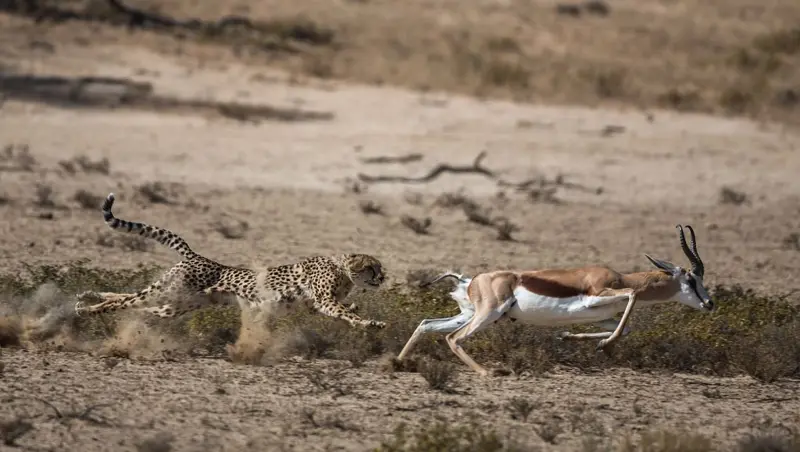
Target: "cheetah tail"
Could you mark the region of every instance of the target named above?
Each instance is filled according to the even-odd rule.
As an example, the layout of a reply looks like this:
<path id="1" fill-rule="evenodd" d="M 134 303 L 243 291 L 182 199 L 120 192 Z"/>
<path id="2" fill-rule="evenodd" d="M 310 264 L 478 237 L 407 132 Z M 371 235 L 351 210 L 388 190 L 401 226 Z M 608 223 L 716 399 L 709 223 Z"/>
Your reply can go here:
<path id="1" fill-rule="evenodd" d="M 463 283 L 467 281 L 463 277 L 463 275 L 451 272 L 445 272 L 430 281 L 421 283 L 419 287 L 426 287 L 439 281 L 446 278 L 451 277 L 457 279 L 458 283 Z"/>
<path id="2" fill-rule="evenodd" d="M 113 214 L 111 209 L 115 200 L 114 194 L 110 193 L 105 200 L 102 207 L 103 217 L 107 225 L 113 229 L 122 230 L 126 232 L 139 234 L 141 236 L 154 239 L 160 243 L 178 252 L 185 258 L 189 258 L 196 255 L 187 244 L 183 238 L 173 232 L 166 229 L 142 223 L 129 221 L 117 218 Z"/>

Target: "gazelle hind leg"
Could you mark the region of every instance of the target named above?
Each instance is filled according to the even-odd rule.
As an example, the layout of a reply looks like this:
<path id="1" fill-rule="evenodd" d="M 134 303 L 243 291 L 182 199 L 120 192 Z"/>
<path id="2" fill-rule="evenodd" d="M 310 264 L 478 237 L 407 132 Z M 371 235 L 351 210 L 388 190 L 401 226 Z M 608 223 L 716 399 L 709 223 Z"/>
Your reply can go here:
<path id="1" fill-rule="evenodd" d="M 472 359 L 461 347 L 461 343 L 477 332 L 484 329 L 501 318 L 516 302 L 516 298 L 512 295 L 504 301 L 501 305 L 494 308 L 481 303 L 469 323 L 447 335 L 446 340 L 452 351 L 467 365 L 482 376 L 488 375 L 488 371 Z"/>
<path id="2" fill-rule="evenodd" d="M 466 325 L 472 317 L 474 313 L 471 311 L 464 311 L 457 315 L 452 317 L 446 318 L 426 319 L 422 320 L 397 357 L 397 360 L 401 361 L 408 355 L 415 344 L 423 335 L 430 333 L 450 333 Z"/>

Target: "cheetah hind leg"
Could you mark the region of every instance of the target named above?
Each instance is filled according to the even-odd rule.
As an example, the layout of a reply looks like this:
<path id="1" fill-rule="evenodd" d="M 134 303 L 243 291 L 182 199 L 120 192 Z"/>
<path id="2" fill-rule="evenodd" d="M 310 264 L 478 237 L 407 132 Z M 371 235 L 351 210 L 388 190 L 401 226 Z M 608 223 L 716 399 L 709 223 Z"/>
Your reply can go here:
<path id="1" fill-rule="evenodd" d="M 126 308 L 125 300 L 134 300 L 138 297 L 136 293 L 122 293 L 106 292 L 86 291 L 75 295 L 78 301 L 75 305 L 75 313 L 79 316 L 86 314 L 97 314 L 109 311 Z M 86 307 L 85 303 L 92 303 Z"/>
<path id="2" fill-rule="evenodd" d="M 113 300 L 118 301 L 123 299 L 127 297 L 132 297 L 136 295 L 135 293 L 126 293 L 104 292 L 88 291 L 84 291 L 84 292 L 77 294 L 76 297 L 79 301 L 84 302 L 96 302 L 111 301 Z"/>
<path id="3" fill-rule="evenodd" d="M 103 292 L 87 291 L 77 295 L 78 300 L 75 306 L 75 313 L 79 316 L 87 314 L 94 315 L 122 309 L 135 308 L 145 305 L 153 298 L 167 295 L 171 295 L 177 291 L 178 285 L 163 279 L 154 283 L 148 287 L 136 293 L 125 293 Z M 96 303 L 86 306 L 85 302 L 93 301 Z"/>
<path id="4" fill-rule="evenodd" d="M 143 311 L 157 316 L 163 318 L 168 318 L 177 317 L 189 312 L 209 306 L 221 304 L 234 304 L 244 309 L 248 301 L 254 304 L 254 301 L 244 299 L 233 291 L 223 288 L 213 286 L 194 293 L 186 297 L 179 297 L 177 302 L 163 304 L 159 306 L 147 307 L 142 309 Z"/>
<path id="5" fill-rule="evenodd" d="M 167 303 L 157 306 L 142 308 L 143 311 L 165 319 L 174 317 L 178 317 L 189 312 L 204 308 L 207 306 L 219 305 L 221 301 L 239 305 L 243 304 L 238 299 L 233 292 L 222 291 L 212 287 L 197 292 L 187 297 L 181 297 L 179 302 Z M 226 296 L 233 296 L 227 300 Z"/>

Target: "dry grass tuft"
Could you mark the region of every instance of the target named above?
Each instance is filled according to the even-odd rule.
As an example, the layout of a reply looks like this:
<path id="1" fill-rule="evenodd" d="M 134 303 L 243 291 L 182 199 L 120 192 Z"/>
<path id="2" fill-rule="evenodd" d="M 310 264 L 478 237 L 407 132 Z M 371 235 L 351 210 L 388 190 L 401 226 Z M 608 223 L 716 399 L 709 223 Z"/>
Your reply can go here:
<path id="1" fill-rule="evenodd" d="M 489 452 L 519 452 L 530 449 L 520 445 L 498 433 L 492 428 L 475 424 L 453 425 L 440 421 L 410 433 L 406 424 L 402 422 L 396 426 L 391 440 L 382 443 L 377 452 L 432 452 L 437 451 L 470 452 L 474 451 Z"/>
<path id="2" fill-rule="evenodd" d="M 292 355 L 311 359 L 341 359 L 356 367 L 370 360 L 396 356 L 423 318 L 450 317 L 459 310 L 448 295 L 453 283 L 444 282 L 424 288 L 412 284 L 391 286 L 377 292 L 355 292 L 348 298 L 359 306 L 360 315 L 388 322 L 386 329 L 365 331 L 303 309 L 280 315 L 262 313 L 260 318 L 246 318 L 238 307 L 225 303 L 169 321 L 156 320 L 159 330 L 114 314 L 84 318 L 71 316 L 71 295 L 84 290 L 118 291 L 128 293 L 148 285 L 157 274 L 157 268 L 116 271 L 86 267 L 82 262 L 56 266 L 29 267 L 27 277 L 16 274 L 0 275 L 0 291 L 15 306 L 0 325 L 4 344 L 44 343 L 68 349 L 98 349 L 119 357 L 163 358 L 184 352 L 190 343 L 225 356 L 238 363 L 266 365 Z M 711 375 L 729 376 L 745 373 L 765 382 L 800 377 L 800 324 L 797 308 L 782 298 L 765 296 L 739 288 L 716 287 L 711 291 L 719 306 L 713 313 L 701 314 L 679 305 L 662 305 L 633 312 L 637 330 L 622 339 L 614 349 L 598 355 L 593 341 L 560 341 L 556 335 L 561 329 L 527 327 L 516 322 L 503 322 L 464 343 L 468 353 L 490 368 L 497 363 L 511 369 L 515 375 L 543 375 L 557 365 L 579 368 L 610 368 L 657 369 Z M 419 372 L 433 389 L 448 390 L 455 372 L 468 371 L 444 343 L 443 335 L 423 335 L 406 363 L 388 362 L 386 366 L 393 372 Z M 428 281 L 434 272 L 419 271 L 416 277 Z M 570 331 L 587 331 L 589 327 L 574 327 Z"/>
<path id="3" fill-rule="evenodd" d="M 643 433 L 637 444 L 629 437 L 624 439 L 622 443 L 616 450 L 620 452 L 704 452 L 715 450 L 713 442 L 708 438 L 702 435 L 687 432 L 663 430 L 654 430 Z"/>
<path id="4" fill-rule="evenodd" d="M 432 224 L 432 220 L 429 216 L 422 219 L 418 219 L 408 215 L 403 215 L 400 219 L 402 225 L 403 225 L 410 229 L 415 233 L 419 235 L 425 235 L 429 234 L 428 230 Z"/>
<path id="5" fill-rule="evenodd" d="M 795 430 L 783 431 L 765 431 L 749 434 L 739 441 L 737 449 L 740 452 L 800 452 L 800 430 Z"/>
<path id="6" fill-rule="evenodd" d="M 0 347 L 20 346 L 20 341 L 23 331 L 21 320 L 20 318 L 8 316 L 2 316 L 0 319 Z"/>
<path id="7" fill-rule="evenodd" d="M 104 201 L 104 197 L 95 194 L 83 189 L 79 189 L 73 196 L 73 200 L 76 201 L 81 208 L 89 210 L 100 210 Z"/>
<path id="8" fill-rule="evenodd" d="M 418 365 L 419 373 L 426 381 L 430 389 L 442 391 L 447 391 L 452 389 L 453 380 L 455 376 L 455 371 L 454 366 L 450 363 L 437 360 L 423 360 Z"/>

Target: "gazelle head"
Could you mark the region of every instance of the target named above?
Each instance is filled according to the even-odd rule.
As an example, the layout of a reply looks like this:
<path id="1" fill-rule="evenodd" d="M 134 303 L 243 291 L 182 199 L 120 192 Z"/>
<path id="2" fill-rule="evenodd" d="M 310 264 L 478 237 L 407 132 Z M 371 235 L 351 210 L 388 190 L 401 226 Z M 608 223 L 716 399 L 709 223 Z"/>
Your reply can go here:
<path id="1" fill-rule="evenodd" d="M 704 265 L 697 251 L 694 231 L 691 226 L 686 226 L 690 234 L 691 249 L 687 244 L 682 225 L 677 225 L 681 247 L 684 253 L 691 263 L 691 269 L 687 270 L 670 262 L 653 258 L 645 253 L 645 255 L 651 263 L 660 269 L 673 275 L 673 278 L 679 282 L 680 289 L 674 298 L 681 303 L 697 309 L 711 311 L 714 307 L 713 301 L 703 284 Z"/>

